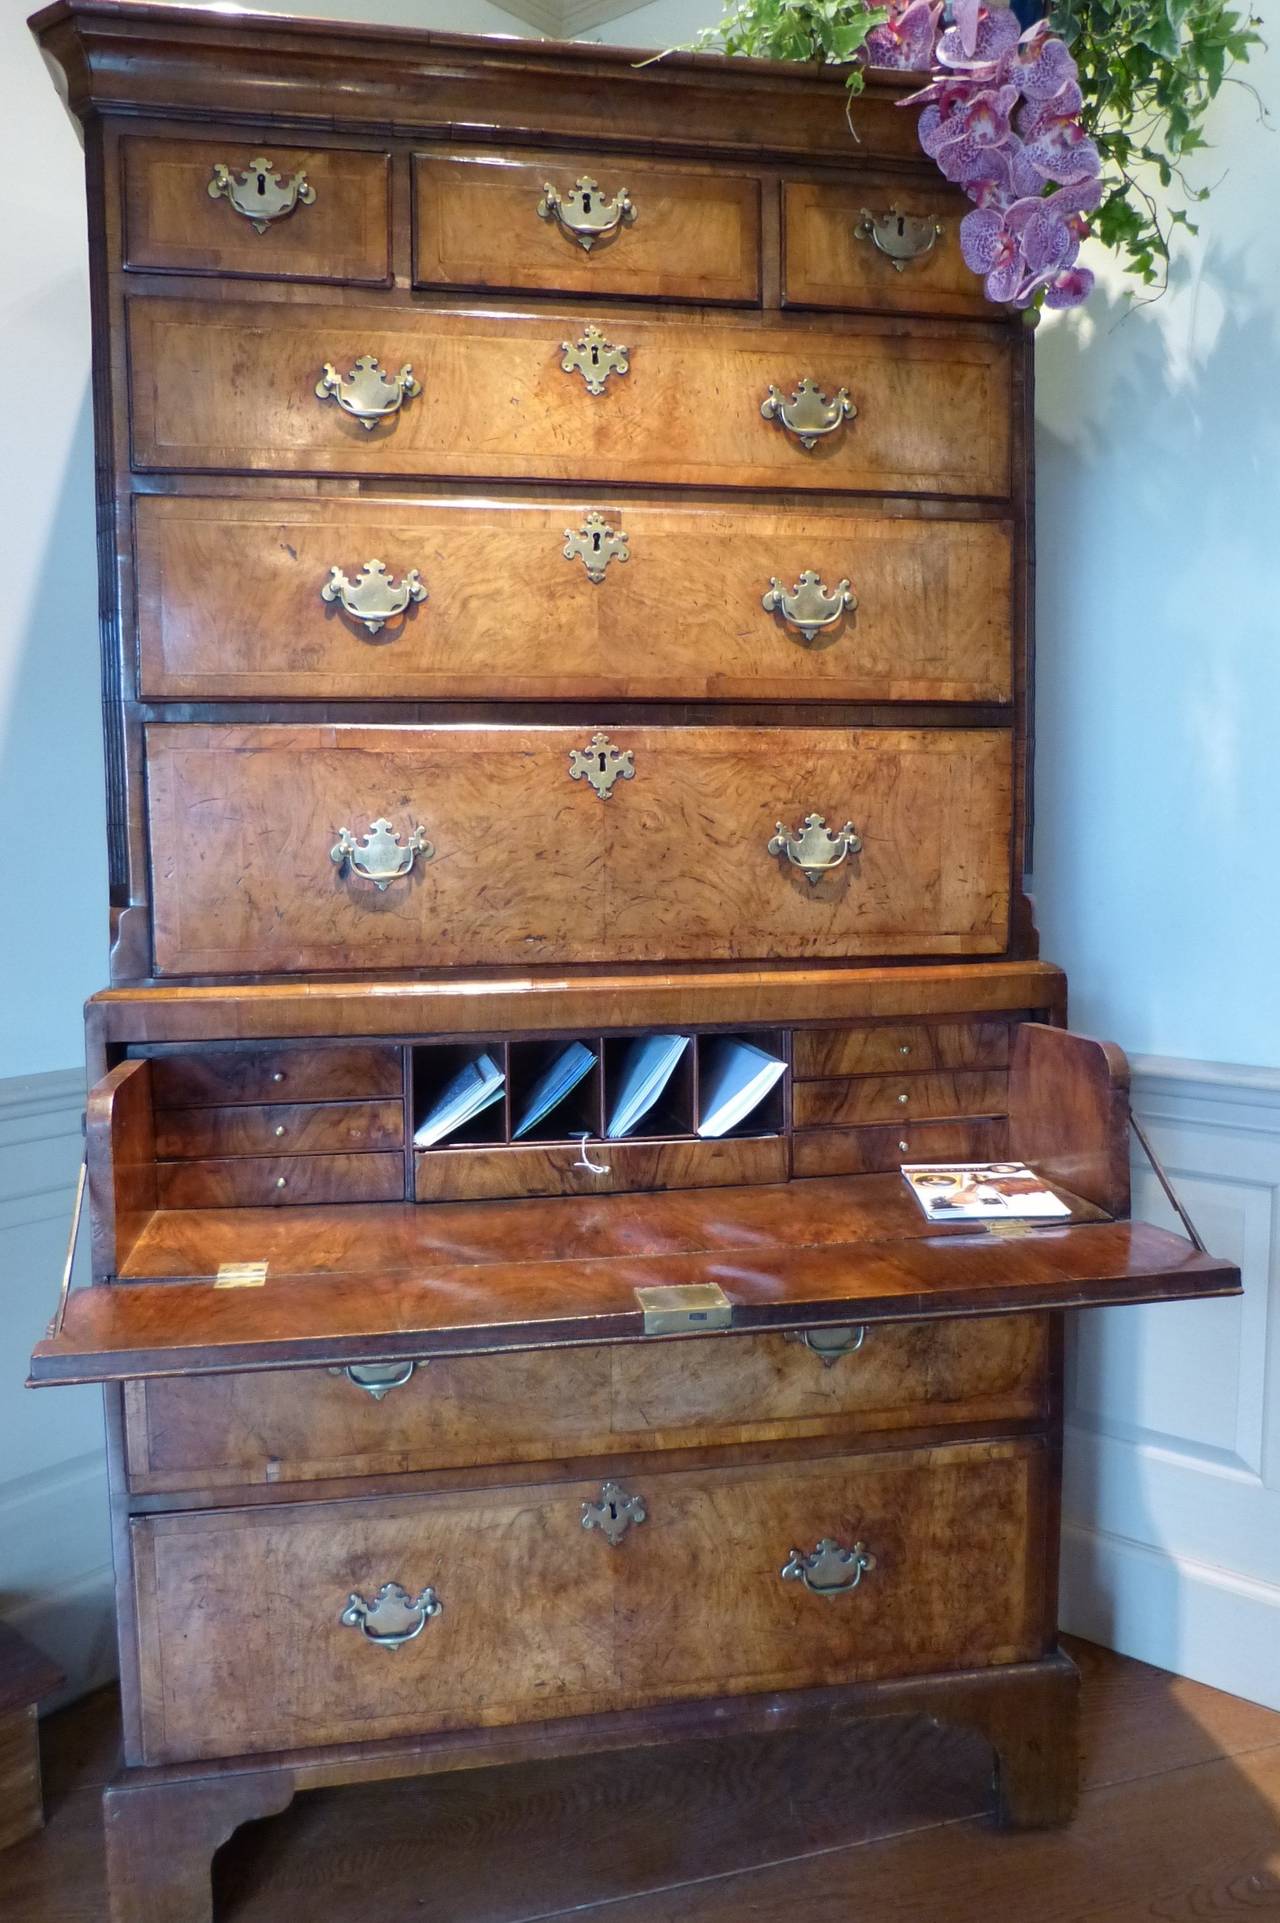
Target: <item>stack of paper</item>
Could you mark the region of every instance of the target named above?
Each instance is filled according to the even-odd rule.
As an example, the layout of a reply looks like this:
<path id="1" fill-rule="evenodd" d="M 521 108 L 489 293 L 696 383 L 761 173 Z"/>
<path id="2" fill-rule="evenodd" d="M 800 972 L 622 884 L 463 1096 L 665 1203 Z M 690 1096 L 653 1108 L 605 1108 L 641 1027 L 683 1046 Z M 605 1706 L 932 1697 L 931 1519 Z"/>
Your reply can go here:
<path id="1" fill-rule="evenodd" d="M 505 1079 L 503 1072 L 489 1054 L 481 1053 L 466 1063 L 449 1082 L 415 1132 L 414 1145 L 420 1147 L 429 1146 L 443 1139 L 502 1098 Z"/>
<path id="2" fill-rule="evenodd" d="M 617 1090 L 606 1133 L 610 1140 L 629 1135 L 657 1102 L 689 1044 L 688 1036 L 655 1034 L 636 1038 L 629 1045 L 623 1057 L 617 1078 Z"/>
<path id="3" fill-rule="evenodd" d="M 926 1215 L 935 1220 L 964 1221 L 1000 1218 L 1007 1220 L 1069 1217 L 1071 1209 L 1050 1191 L 1026 1164 L 1019 1162 L 979 1164 L 904 1165 L 901 1171 Z"/>
<path id="4" fill-rule="evenodd" d="M 534 1085 L 513 1131 L 512 1140 L 523 1138 L 574 1089 L 595 1066 L 598 1057 L 581 1042 L 575 1041 L 568 1044 L 553 1060 Z"/>
<path id="5" fill-rule="evenodd" d="M 700 1137 L 721 1136 L 746 1118 L 785 1072 L 786 1063 L 745 1041 L 722 1036 L 710 1044 L 703 1059 L 701 1078 L 701 1099 L 702 1119 L 697 1130 Z"/>

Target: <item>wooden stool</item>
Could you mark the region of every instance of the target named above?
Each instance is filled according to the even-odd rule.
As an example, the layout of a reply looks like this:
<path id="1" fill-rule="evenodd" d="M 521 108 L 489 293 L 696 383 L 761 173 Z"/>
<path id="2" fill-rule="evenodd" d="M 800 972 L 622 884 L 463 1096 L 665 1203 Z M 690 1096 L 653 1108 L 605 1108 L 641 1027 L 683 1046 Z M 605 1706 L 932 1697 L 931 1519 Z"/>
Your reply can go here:
<path id="1" fill-rule="evenodd" d="M 65 1681 L 59 1668 L 15 1631 L 0 1622 L 0 1849 L 6 1848 L 42 1827 L 43 1822 L 37 1705 Z"/>

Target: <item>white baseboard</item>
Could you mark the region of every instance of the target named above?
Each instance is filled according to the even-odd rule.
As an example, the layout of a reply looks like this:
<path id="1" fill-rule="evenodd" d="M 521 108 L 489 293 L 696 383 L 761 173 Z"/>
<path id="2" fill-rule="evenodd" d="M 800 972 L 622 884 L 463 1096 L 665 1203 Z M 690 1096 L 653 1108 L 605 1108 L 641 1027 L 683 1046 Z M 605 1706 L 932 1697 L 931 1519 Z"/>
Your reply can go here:
<path id="1" fill-rule="evenodd" d="M 1215 1688 L 1280 1709 L 1280 1588 L 1113 1534 L 1068 1521 L 1063 1528 L 1060 1621 L 1065 1631 Z"/>

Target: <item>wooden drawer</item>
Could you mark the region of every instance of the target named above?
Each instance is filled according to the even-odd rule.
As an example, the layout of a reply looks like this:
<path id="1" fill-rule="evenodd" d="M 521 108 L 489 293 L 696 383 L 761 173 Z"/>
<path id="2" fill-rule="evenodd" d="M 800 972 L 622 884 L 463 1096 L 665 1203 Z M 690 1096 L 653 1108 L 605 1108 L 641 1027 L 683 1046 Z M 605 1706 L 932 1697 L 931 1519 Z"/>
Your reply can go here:
<path id="1" fill-rule="evenodd" d="M 309 203 L 299 199 L 291 211 L 268 221 L 260 232 L 225 194 L 213 198 L 208 191 L 218 162 L 229 169 L 233 186 L 263 152 L 262 142 L 219 138 L 169 140 L 134 137 L 123 140 L 125 264 L 128 268 L 280 279 L 385 284 L 390 280 L 390 155 L 349 149 L 285 148 L 268 141 L 265 155 L 283 188 L 301 171 L 314 197 Z M 256 204 L 257 175 L 247 181 L 251 204 Z"/>
<path id="2" fill-rule="evenodd" d="M 342 306 L 219 304 L 136 298 L 129 303 L 133 462 L 140 469 L 633 482 L 1006 497 L 1010 486 L 1010 346 L 1006 330 L 969 327 L 917 334 L 874 327 L 828 332 L 588 313 L 501 315 Z M 409 365 L 422 391 L 370 430 L 315 390 L 328 364 L 346 380 L 359 357 L 372 355 L 389 375 Z M 789 400 L 802 378 L 816 381 L 829 400 L 845 387 L 859 412 L 811 449 L 760 412 L 772 384 Z M 611 346 L 628 349 L 629 373 L 611 375 L 599 395 L 561 361 L 589 323 L 603 328 Z"/>
<path id="3" fill-rule="evenodd" d="M 797 1128 L 890 1121 L 901 1122 L 956 1116 L 1004 1115 L 1008 1106 L 1007 1075 L 997 1070 L 894 1076 L 869 1076 L 796 1083 L 793 1092 L 793 1120 Z"/>
<path id="4" fill-rule="evenodd" d="M 303 1370 L 150 1380 L 127 1385 L 125 1395 L 129 1484 L 134 1493 L 161 1493 L 451 1469 L 674 1447 L 728 1445 L 825 1434 L 867 1435 L 913 1427 L 1041 1419 L 1048 1403 L 1047 1318 L 1031 1314 L 882 1325 L 869 1329 L 860 1348 L 832 1362 L 782 1335 L 443 1358 L 419 1365 L 409 1379 L 375 1398 L 339 1371 Z"/>
<path id="5" fill-rule="evenodd" d="M 797 1079 L 869 1075 L 935 1070 L 971 1070 L 1007 1067 L 1010 1053 L 1010 1021 L 1001 1019 L 928 1023 L 911 1022 L 796 1030 L 793 1043 L 793 1072 Z"/>
<path id="6" fill-rule="evenodd" d="M 379 1102 L 249 1105 L 159 1110 L 156 1115 L 155 1151 L 159 1160 L 320 1154 L 401 1148 L 404 1141 L 404 1109 L 401 1100 Z"/>
<path id="7" fill-rule="evenodd" d="M 258 1156 L 230 1159 L 160 1162 L 156 1168 L 157 1198 L 160 1209 L 196 1209 L 320 1203 L 400 1200 L 405 1192 L 405 1167 L 402 1153 L 309 1154 L 288 1157 Z"/>
<path id="8" fill-rule="evenodd" d="M 578 1145 L 506 1145 L 415 1152 L 415 1191 L 418 1202 L 428 1201 L 623 1192 L 628 1190 L 683 1189 L 786 1181 L 789 1171 L 787 1143 L 782 1136 L 758 1138 L 629 1142 L 593 1140 L 586 1151 L 595 1168 L 584 1167 Z"/>
<path id="9" fill-rule="evenodd" d="M 950 316 L 992 317 L 980 279 L 966 267 L 959 246 L 959 223 L 967 209 L 962 199 L 937 183 L 917 183 L 908 179 L 870 176 L 856 184 L 788 182 L 783 185 L 783 303 L 788 306 L 856 310 L 881 310 Z M 885 247 L 902 246 L 891 212 L 926 222 L 920 241 L 934 228 L 933 246 L 916 258 L 897 261 L 872 236 L 878 219 Z"/>
<path id="10" fill-rule="evenodd" d="M 397 1046 L 293 1046 L 212 1051 L 155 1057 L 151 1064 L 151 1083 L 156 1109 L 236 1104 L 291 1103 L 402 1096 L 404 1074 L 402 1053 Z"/>
<path id="11" fill-rule="evenodd" d="M 603 698 L 1005 701 L 1011 693 L 1011 530 L 1005 521 L 930 518 L 858 504 L 784 508 L 569 498 L 548 504 L 517 501 L 268 501 L 143 494 L 134 503 L 141 692 L 154 699 L 371 698 Z M 415 568 L 429 596 L 374 632 L 322 594 L 337 566 L 352 584 L 376 557 L 400 586 Z M 831 592 L 848 579 L 858 605 L 813 639 L 762 604 L 776 577 L 788 593 L 810 569 Z M 626 537 L 629 559 L 608 561 L 600 583 L 564 547 L 593 511 Z"/>
<path id="12" fill-rule="evenodd" d="M 799 1177 L 887 1172 L 901 1167 L 904 1162 L 983 1161 L 1002 1159 L 1008 1154 L 1008 1123 L 1002 1118 L 872 1127 L 804 1129 L 796 1133 L 793 1142 L 792 1171 Z"/>
<path id="13" fill-rule="evenodd" d="M 1029 1659 L 1044 1649 L 1043 1563 L 1045 1456 L 1038 1443 L 1015 1441 L 727 1469 L 644 1474 L 629 1485 L 648 1513 L 616 1546 L 582 1525 L 583 1505 L 601 1497 L 594 1480 L 377 1500 L 137 1518 L 133 1523 L 144 1760 L 150 1763 L 364 1741 L 456 1727 L 497 1726 L 662 1702 L 907 1675 Z M 371 1603 L 384 1584 L 399 1583 L 414 1598 L 430 1586 L 441 1610 L 392 1662 L 345 1618 L 354 1595 Z M 823 1598 L 780 1572 L 825 1537 L 865 1545 L 875 1562 L 850 1593 Z"/>
<path id="14" fill-rule="evenodd" d="M 588 746 L 592 728 L 385 728 L 308 724 L 254 728 L 178 724 L 147 730 L 156 971 L 169 974 L 703 958 L 993 954 L 1007 943 L 1011 738 L 1004 730 L 617 728 L 614 745 L 633 754 L 635 773 L 602 799 L 585 779 L 570 780 L 570 755 Z M 362 839 L 381 816 L 403 840 L 421 827 L 436 853 L 381 890 L 330 860 L 341 828 Z M 814 811 L 836 828 L 852 816 L 864 850 L 810 885 L 798 867 L 767 849 L 780 821 L 792 832 Z"/>
<path id="15" fill-rule="evenodd" d="M 674 169 L 643 160 L 574 152 L 543 153 L 531 160 L 496 154 L 414 158 L 415 286 L 546 291 L 746 305 L 759 304 L 760 186 L 758 179 L 695 167 Z M 603 198 L 606 216 L 615 208 L 618 191 L 627 190 L 632 216 L 585 247 L 555 216 L 539 216 L 548 183 L 560 195 L 566 222 L 589 220 Z M 592 209 L 570 200 L 584 175 L 598 185 Z"/>

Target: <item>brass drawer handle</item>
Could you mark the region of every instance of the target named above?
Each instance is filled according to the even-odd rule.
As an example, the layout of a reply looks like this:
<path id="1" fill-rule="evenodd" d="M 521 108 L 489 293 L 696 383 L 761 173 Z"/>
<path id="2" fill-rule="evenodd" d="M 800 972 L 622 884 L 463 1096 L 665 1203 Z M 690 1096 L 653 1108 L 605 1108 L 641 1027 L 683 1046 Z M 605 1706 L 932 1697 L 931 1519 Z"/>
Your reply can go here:
<path id="1" fill-rule="evenodd" d="M 418 1366 L 416 1359 L 404 1363 L 378 1363 L 331 1367 L 328 1372 L 331 1377 L 344 1378 L 363 1391 L 372 1399 L 379 1402 L 394 1389 L 405 1386 L 412 1378 Z"/>
<path id="2" fill-rule="evenodd" d="M 580 373 L 590 394 L 599 395 L 603 393 L 610 375 L 625 376 L 629 370 L 629 348 L 609 343 L 600 329 L 593 325 L 588 325 L 576 343 L 562 341 L 562 369 L 568 373 Z"/>
<path id="3" fill-rule="evenodd" d="M 855 418 L 857 410 L 846 388 L 841 387 L 830 400 L 813 379 L 802 378 L 790 399 L 786 399 L 775 385 L 771 384 L 759 411 L 766 420 L 775 421 L 798 439 L 807 450 L 811 450 L 819 439 L 832 434 L 846 421 Z"/>
<path id="4" fill-rule="evenodd" d="M 565 234 L 575 240 L 589 253 L 597 240 L 610 237 L 619 231 L 623 224 L 633 224 L 638 214 L 625 188 L 620 188 L 612 198 L 604 194 L 593 177 L 585 175 L 579 177 L 570 193 L 561 195 L 551 183 L 546 183 L 537 208 L 538 216 L 544 220 L 554 220 Z"/>
<path id="5" fill-rule="evenodd" d="M 872 241 L 876 249 L 889 260 L 896 271 L 901 273 L 910 262 L 928 257 L 944 230 L 943 224 L 932 216 L 921 216 L 903 212 L 894 205 L 878 213 L 864 208 L 854 229 L 855 238 Z"/>
<path id="6" fill-rule="evenodd" d="M 833 1367 L 841 1358 L 859 1351 L 863 1345 L 867 1334 L 866 1324 L 850 1326 L 787 1332 L 785 1339 L 788 1343 L 801 1345 L 819 1357 L 825 1369 Z"/>
<path id="7" fill-rule="evenodd" d="M 331 363 L 326 363 L 314 391 L 320 400 L 333 398 L 342 410 L 370 431 L 381 421 L 397 413 L 406 399 L 421 394 L 421 385 L 413 375 L 411 364 L 407 363 L 392 375 L 384 373 L 375 355 L 363 355 L 356 359 L 351 373 L 344 378 Z"/>
<path id="8" fill-rule="evenodd" d="M 331 566 L 329 579 L 320 590 L 322 600 L 331 605 L 337 601 L 350 617 L 364 626 L 370 635 L 376 635 L 386 623 L 405 613 L 410 604 L 424 602 L 429 595 L 417 568 L 408 569 L 398 584 L 380 559 L 370 559 L 360 569 L 353 583 L 337 565 Z"/>
<path id="9" fill-rule="evenodd" d="M 365 836 L 359 841 L 345 826 L 338 831 L 338 839 L 330 852 L 331 860 L 341 868 L 345 864 L 358 876 L 371 882 L 380 891 L 385 891 L 392 881 L 410 873 L 419 854 L 426 861 L 433 859 L 435 848 L 419 825 L 402 844 L 385 817 L 373 821 Z"/>
<path id="10" fill-rule="evenodd" d="M 591 511 L 586 516 L 581 529 L 565 529 L 566 544 L 562 552 L 567 560 L 581 559 L 591 582 L 602 583 L 609 565 L 614 559 L 624 564 L 630 557 L 627 533 L 610 527 L 601 512 Z"/>
<path id="11" fill-rule="evenodd" d="M 823 1538 L 812 1553 L 805 1554 L 794 1548 L 780 1572 L 782 1581 L 799 1580 L 811 1593 L 831 1598 L 850 1593 L 858 1587 L 864 1574 L 876 1568 L 876 1559 L 860 1540 L 846 1550 L 833 1538 Z"/>
<path id="12" fill-rule="evenodd" d="M 343 1626 L 357 1628 L 371 1644 L 387 1649 L 397 1649 L 421 1635 L 428 1621 L 442 1612 L 443 1605 L 432 1587 L 424 1587 L 415 1599 L 397 1582 L 388 1582 L 378 1590 L 372 1603 L 368 1602 L 357 1592 L 352 1592 L 339 1620 Z"/>
<path id="13" fill-rule="evenodd" d="M 800 829 L 792 832 L 780 820 L 776 825 L 776 832 L 766 846 L 770 855 L 785 855 L 789 862 L 802 871 L 810 885 L 815 885 L 824 873 L 840 865 L 849 854 L 859 852 L 862 844 L 850 820 L 838 831 L 829 831 L 824 817 L 816 813 L 806 816 Z"/>
<path id="14" fill-rule="evenodd" d="M 606 1481 L 602 1486 L 600 1497 L 594 1502 L 583 1501 L 581 1521 L 585 1530 L 599 1529 L 612 1547 L 617 1547 L 631 1526 L 643 1524 L 647 1519 L 647 1510 L 642 1498 L 626 1493 L 620 1485 L 612 1481 Z"/>
<path id="15" fill-rule="evenodd" d="M 856 610 L 858 604 L 848 578 L 842 579 L 833 590 L 826 588 L 815 570 L 804 570 L 791 591 L 787 593 L 778 577 L 771 578 L 769 589 L 763 597 L 762 605 L 768 613 L 780 613 L 787 622 L 800 629 L 806 641 L 811 642 L 818 633 L 837 624 L 846 612 Z"/>
<path id="16" fill-rule="evenodd" d="M 248 219 L 258 233 L 262 234 L 270 223 L 290 215 L 298 204 L 312 205 L 317 195 L 302 169 L 285 180 L 264 155 L 250 159 L 245 169 L 236 174 L 227 163 L 215 162 L 207 189 L 210 199 L 225 198 L 237 213 Z"/>

